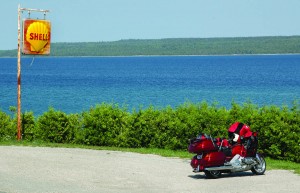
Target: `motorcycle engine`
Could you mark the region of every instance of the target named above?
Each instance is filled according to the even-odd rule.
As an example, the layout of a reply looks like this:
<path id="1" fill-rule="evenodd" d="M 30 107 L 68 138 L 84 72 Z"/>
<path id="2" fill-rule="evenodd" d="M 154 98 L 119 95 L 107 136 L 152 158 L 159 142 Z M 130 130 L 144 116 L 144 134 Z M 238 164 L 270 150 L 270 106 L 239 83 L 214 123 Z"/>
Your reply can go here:
<path id="1" fill-rule="evenodd" d="M 255 161 L 253 158 L 249 157 L 246 157 L 242 159 L 242 162 L 248 165 L 250 165 L 256 162 Z"/>

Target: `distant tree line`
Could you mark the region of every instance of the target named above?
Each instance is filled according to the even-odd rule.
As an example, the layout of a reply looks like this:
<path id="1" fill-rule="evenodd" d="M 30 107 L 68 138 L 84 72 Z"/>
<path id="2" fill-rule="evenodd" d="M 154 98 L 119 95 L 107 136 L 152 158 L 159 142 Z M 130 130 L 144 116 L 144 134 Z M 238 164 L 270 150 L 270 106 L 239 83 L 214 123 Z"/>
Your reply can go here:
<path id="1" fill-rule="evenodd" d="M 220 55 L 243 54 L 277 54 L 300 53 L 300 36 L 272 36 L 270 37 L 248 37 L 226 38 L 185 38 L 163 39 L 158 39 L 138 40 L 132 39 L 107 42 L 92 42 L 70 43 L 51 43 L 51 56 L 124 56 L 147 55 Z M 0 57 L 17 57 L 17 50 L 0 50 Z"/>

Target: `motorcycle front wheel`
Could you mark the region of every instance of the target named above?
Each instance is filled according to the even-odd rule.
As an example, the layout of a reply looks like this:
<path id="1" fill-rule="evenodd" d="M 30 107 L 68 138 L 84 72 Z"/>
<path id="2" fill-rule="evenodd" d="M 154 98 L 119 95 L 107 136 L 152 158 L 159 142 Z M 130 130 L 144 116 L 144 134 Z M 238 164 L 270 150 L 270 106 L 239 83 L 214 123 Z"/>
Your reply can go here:
<path id="1" fill-rule="evenodd" d="M 265 173 L 266 169 L 266 162 L 264 158 L 262 156 L 258 155 L 257 154 L 257 158 L 259 162 L 257 165 L 253 166 L 251 170 L 253 174 L 259 175 L 263 175 Z"/>
<path id="2" fill-rule="evenodd" d="M 207 171 L 205 170 L 204 172 L 207 178 L 214 179 L 215 179 L 221 176 L 221 172 L 219 171 Z"/>

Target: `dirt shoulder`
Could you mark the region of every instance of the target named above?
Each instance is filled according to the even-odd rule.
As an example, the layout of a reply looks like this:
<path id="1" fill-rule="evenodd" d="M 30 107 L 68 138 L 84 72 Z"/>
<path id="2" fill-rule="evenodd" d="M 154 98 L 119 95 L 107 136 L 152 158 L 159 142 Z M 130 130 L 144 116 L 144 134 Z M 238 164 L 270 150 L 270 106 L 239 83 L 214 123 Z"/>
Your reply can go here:
<path id="1" fill-rule="evenodd" d="M 279 170 L 266 171 L 265 175 L 259 176 L 254 175 L 250 172 L 244 172 L 233 174 L 223 174 L 221 178 L 214 180 L 206 179 L 203 173 L 194 174 L 189 164 L 189 160 L 183 159 L 161 157 L 161 156 L 111 151 L 59 148 L 28 147 L 0 146 L 0 193 L 90 193 L 97 193 L 102 192 L 109 193 L 113 192 L 120 193 L 124 192 L 137 193 L 177 193 L 206 192 L 215 193 L 246 192 L 281 193 L 298 192 L 300 189 L 300 176 L 296 175 L 289 171 Z"/>

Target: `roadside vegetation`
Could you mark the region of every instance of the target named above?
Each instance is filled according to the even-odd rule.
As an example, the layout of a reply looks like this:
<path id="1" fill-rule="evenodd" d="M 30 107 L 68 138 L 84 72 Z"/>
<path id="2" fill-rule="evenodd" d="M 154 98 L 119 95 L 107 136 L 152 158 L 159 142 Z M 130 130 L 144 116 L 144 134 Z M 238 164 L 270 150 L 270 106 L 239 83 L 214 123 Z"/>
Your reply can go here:
<path id="1" fill-rule="evenodd" d="M 165 156 L 189 158 L 193 156 L 187 152 L 188 140 L 196 136 L 200 133 L 206 133 L 216 137 L 227 137 L 227 130 L 231 124 L 237 121 L 250 125 L 252 131 L 257 131 L 259 134 L 259 152 L 268 158 L 268 166 L 272 168 L 293 169 L 298 172 L 300 167 L 300 111 L 299 104 L 295 101 L 293 106 L 289 107 L 267 106 L 259 107 L 249 102 L 242 105 L 233 102 L 230 109 L 220 107 L 216 104 L 209 105 L 207 102 L 203 102 L 198 104 L 189 103 L 185 103 L 175 108 L 167 107 L 158 109 L 152 106 L 145 109 L 138 109 L 130 111 L 115 104 L 99 104 L 87 111 L 75 114 L 68 114 L 51 108 L 46 112 L 38 117 L 34 116 L 33 112 L 26 112 L 22 114 L 22 142 L 16 142 L 16 116 L 12 117 L 4 112 L 0 111 L 0 140 L 2 145 L 17 145 L 72 147 L 80 147 L 85 148 L 130 151 L 142 153 L 153 153 Z"/>

